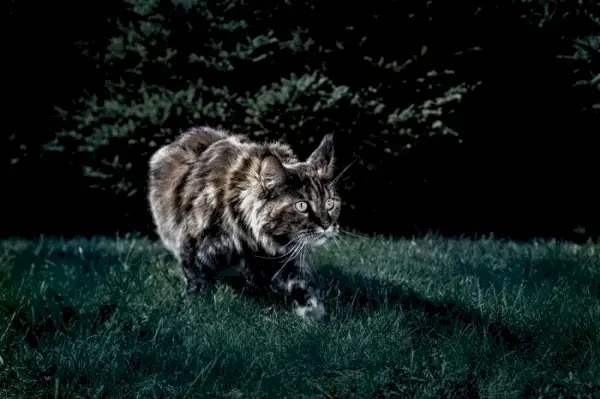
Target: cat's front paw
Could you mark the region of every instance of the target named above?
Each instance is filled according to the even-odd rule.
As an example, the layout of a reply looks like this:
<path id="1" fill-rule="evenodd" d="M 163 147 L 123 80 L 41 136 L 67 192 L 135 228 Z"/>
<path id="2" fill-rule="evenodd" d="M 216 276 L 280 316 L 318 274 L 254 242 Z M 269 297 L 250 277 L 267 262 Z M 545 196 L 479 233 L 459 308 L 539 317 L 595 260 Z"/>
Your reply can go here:
<path id="1" fill-rule="evenodd" d="M 293 312 L 304 320 L 315 323 L 320 323 L 329 321 L 329 315 L 322 301 L 321 301 L 314 297 L 307 300 L 306 305 L 296 305 Z"/>

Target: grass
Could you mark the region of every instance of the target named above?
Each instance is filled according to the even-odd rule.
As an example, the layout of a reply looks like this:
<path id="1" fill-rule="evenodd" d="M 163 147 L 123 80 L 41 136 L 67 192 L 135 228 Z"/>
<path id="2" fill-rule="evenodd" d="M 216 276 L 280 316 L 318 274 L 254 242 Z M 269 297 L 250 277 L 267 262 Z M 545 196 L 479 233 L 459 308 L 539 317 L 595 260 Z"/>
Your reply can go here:
<path id="1" fill-rule="evenodd" d="M 600 397 L 600 244 L 576 245 L 549 241 L 520 244 L 492 239 L 458 240 L 430 237 L 414 240 L 354 239 L 319 250 L 317 265 L 332 314 L 331 323 L 320 326 L 305 325 L 281 305 L 222 285 L 212 297 L 193 299 L 182 296 L 182 284 L 172 257 L 158 244 L 143 238 L 118 239 L 3 241 L 0 250 L 0 398 L 83 397 L 266 397 L 381 398 L 397 396 L 424 397 Z"/>

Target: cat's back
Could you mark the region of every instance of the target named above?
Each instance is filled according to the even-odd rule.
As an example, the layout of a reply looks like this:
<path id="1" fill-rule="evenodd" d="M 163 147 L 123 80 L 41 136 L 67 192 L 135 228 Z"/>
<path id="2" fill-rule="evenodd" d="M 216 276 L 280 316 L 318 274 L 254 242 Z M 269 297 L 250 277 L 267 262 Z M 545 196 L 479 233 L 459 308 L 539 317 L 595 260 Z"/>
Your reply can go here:
<path id="1" fill-rule="evenodd" d="M 176 175 L 181 173 L 198 160 L 199 156 L 207 150 L 212 145 L 217 142 L 229 138 L 228 134 L 225 132 L 205 127 L 191 129 L 182 134 L 174 141 L 161 147 L 152 154 L 149 163 L 150 179 L 151 183 L 173 179 Z"/>
<path id="2" fill-rule="evenodd" d="M 197 127 L 185 132 L 172 142 L 159 148 L 149 159 L 148 198 L 152 215 L 159 233 L 173 231 L 185 222 L 194 195 L 194 191 L 206 183 L 207 160 L 211 160 L 211 154 L 219 153 L 212 150 L 219 143 L 232 138 L 227 132 L 206 127 Z"/>

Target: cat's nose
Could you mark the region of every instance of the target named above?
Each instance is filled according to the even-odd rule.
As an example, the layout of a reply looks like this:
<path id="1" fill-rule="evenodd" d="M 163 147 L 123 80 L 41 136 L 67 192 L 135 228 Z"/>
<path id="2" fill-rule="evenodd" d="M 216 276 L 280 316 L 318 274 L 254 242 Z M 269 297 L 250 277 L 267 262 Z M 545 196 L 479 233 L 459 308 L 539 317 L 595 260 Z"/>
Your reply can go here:
<path id="1" fill-rule="evenodd" d="M 326 226 L 323 226 L 328 230 L 337 230 L 339 226 L 337 222 L 333 221 L 331 221 L 327 223 Z"/>

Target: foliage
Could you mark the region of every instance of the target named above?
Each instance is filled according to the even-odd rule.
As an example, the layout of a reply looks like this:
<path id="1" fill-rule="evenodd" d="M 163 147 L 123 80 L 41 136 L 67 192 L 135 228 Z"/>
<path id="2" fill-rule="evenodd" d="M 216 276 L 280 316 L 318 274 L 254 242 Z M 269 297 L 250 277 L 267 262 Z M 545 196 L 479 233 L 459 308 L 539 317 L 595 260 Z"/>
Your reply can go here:
<path id="1" fill-rule="evenodd" d="M 34 137 L 18 127 L 9 129 L 9 169 L 38 165 L 40 153 L 44 159 L 39 166 L 83 173 L 80 185 L 64 196 L 94 196 L 98 190 L 113 199 L 115 220 L 130 214 L 134 230 L 147 223 L 144 201 L 146 166 L 151 152 L 189 126 L 207 124 L 249 134 L 261 139 L 284 138 L 305 155 L 324 133 L 335 132 L 340 148 L 341 166 L 360 160 L 344 177 L 349 205 L 383 216 L 394 202 L 384 203 L 376 210 L 363 193 L 384 193 L 407 182 L 382 177 L 390 170 L 411 170 L 412 191 L 423 191 L 422 182 L 441 180 L 460 170 L 455 159 L 463 155 L 462 145 L 480 142 L 485 136 L 500 137 L 505 127 L 496 127 L 498 118 L 505 118 L 498 109 L 521 97 L 543 109 L 554 100 L 537 88 L 550 84 L 545 76 L 556 76 L 556 98 L 565 103 L 564 120 L 583 117 L 590 123 L 598 120 L 598 36 L 598 4 L 592 1 L 482 1 L 450 2 L 439 0 L 378 3 L 364 0 L 314 3 L 297 0 L 262 3 L 238 0 L 121 0 L 94 5 L 89 12 L 89 25 L 63 18 L 56 24 L 74 24 L 69 37 L 62 35 L 65 56 L 51 61 L 68 78 L 54 96 L 56 137 L 49 139 L 50 131 Z M 536 77 L 532 69 L 543 67 L 547 74 Z M 509 126 L 519 130 L 518 116 Z M 485 120 L 482 125 L 472 122 L 475 117 Z M 74 57 L 72 64 L 64 60 L 69 54 Z M 515 78 L 503 77 L 509 69 Z M 546 126 L 555 124 L 553 114 Z M 529 89 L 521 84 L 534 81 Z M 488 108 L 483 112 L 473 104 Z"/>

